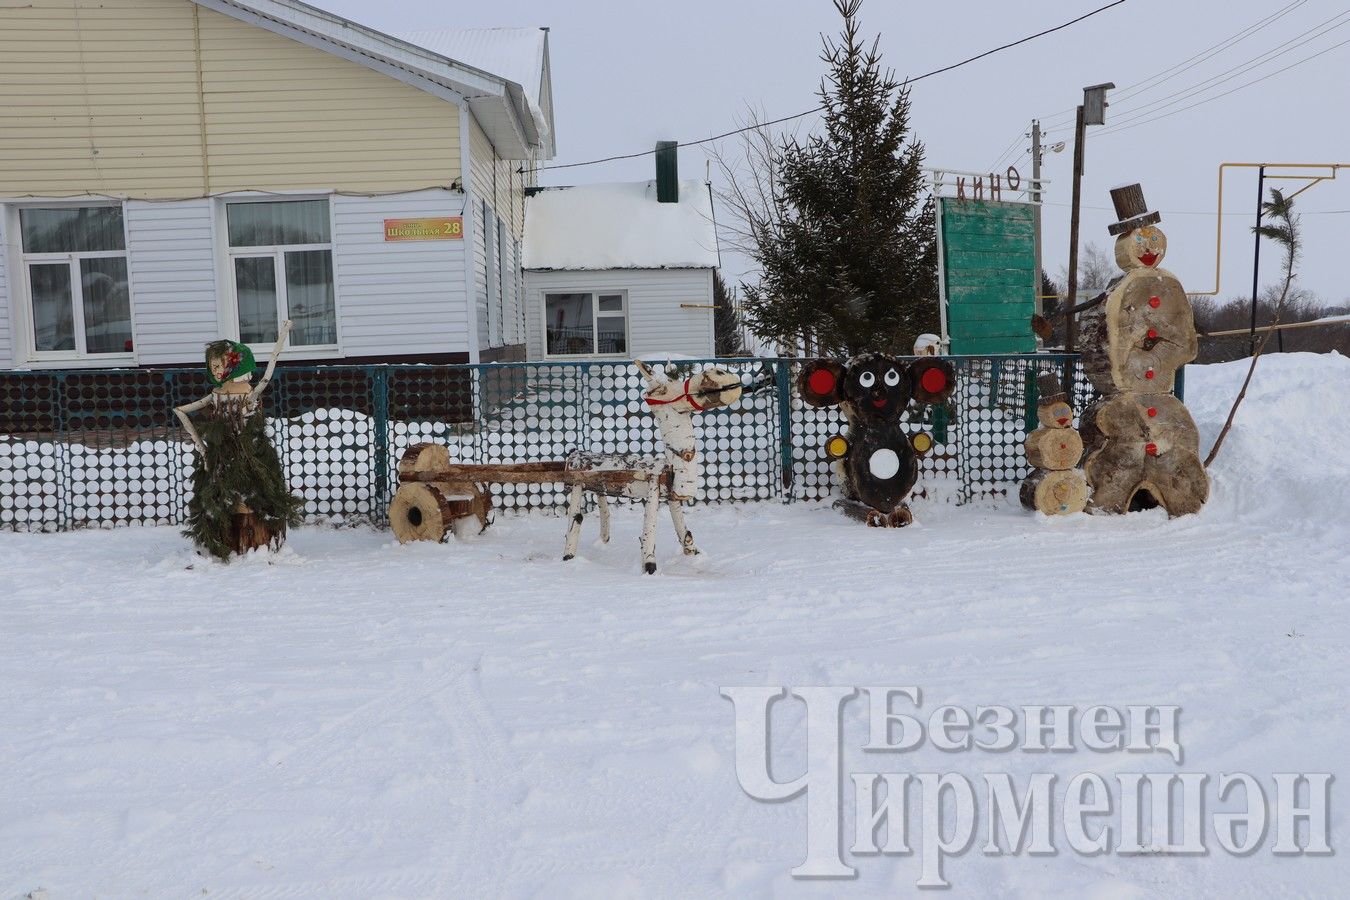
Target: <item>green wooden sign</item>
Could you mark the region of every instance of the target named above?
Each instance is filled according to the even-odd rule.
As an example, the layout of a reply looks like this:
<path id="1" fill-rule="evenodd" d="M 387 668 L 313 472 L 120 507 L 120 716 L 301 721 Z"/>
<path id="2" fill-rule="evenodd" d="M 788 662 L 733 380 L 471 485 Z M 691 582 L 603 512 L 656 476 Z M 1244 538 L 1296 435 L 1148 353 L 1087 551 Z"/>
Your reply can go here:
<path id="1" fill-rule="evenodd" d="M 1037 344 L 1029 322 L 1035 311 L 1035 255 L 1032 205 L 1028 204 L 943 197 L 938 199 L 942 249 L 942 272 L 950 352 L 957 354 L 976 354 L 1033 352 Z"/>

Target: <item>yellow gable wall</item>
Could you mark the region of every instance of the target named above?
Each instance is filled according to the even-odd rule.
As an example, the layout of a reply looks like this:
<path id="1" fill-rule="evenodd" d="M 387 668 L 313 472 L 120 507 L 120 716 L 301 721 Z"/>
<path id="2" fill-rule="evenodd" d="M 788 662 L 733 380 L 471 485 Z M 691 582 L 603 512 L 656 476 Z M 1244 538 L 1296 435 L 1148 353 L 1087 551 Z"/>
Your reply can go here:
<path id="1" fill-rule="evenodd" d="M 31 0 L 31 5 L 0 7 L 0 196 L 108 194 L 144 197 L 186 197 L 235 190 L 333 189 L 376 192 L 449 185 L 460 173 L 459 119 L 457 106 L 349 61 L 181 0 Z"/>

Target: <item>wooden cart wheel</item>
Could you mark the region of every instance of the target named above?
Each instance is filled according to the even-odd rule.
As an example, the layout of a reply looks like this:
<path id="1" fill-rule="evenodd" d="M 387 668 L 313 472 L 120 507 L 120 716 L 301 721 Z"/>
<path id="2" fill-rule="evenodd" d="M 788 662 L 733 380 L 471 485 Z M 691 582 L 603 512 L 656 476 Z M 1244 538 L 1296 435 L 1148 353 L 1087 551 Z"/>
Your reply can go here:
<path id="1" fill-rule="evenodd" d="M 491 504 L 490 486 L 486 485 L 481 486 L 471 482 L 436 483 L 445 496 L 455 498 L 452 502 L 456 509 L 465 508 L 466 512 L 453 523 L 453 530 L 456 537 L 461 539 L 479 534 L 486 530 L 492 521 L 490 516 Z"/>
<path id="2" fill-rule="evenodd" d="M 412 481 L 415 473 L 439 469 L 443 470 L 449 466 L 450 458 L 447 448 L 443 445 L 427 442 L 411 445 L 405 452 L 399 462 L 398 467 L 400 481 Z"/>
<path id="3" fill-rule="evenodd" d="M 407 483 L 400 486 L 394 497 L 389 510 L 390 526 L 400 543 L 412 541 L 442 541 L 455 520 L 468 514 L 468 501 L 453 502 L 442 491 L 443 485 L 424 483 Z"/>

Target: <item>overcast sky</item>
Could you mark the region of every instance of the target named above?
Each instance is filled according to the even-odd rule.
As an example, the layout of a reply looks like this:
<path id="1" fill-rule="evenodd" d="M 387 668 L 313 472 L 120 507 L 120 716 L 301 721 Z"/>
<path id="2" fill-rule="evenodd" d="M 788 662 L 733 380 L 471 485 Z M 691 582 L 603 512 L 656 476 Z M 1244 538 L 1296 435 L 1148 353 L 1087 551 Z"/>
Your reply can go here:
<path id="1" fill-rule="evenodd" d="M 1107 112 L 1107 125 L 1088 129 L 1082 240 L 1110 247 L 1106 228 L 1114 219 L 1107 189 L 1122 182 L 1141 181 L 1151 208 L 1160 210 L 1170 243 L 1166 263 L 1191 292 L 1213 291 L 1218 167 L 1221 162 L 1350 162 L 1350 42 L 1350 6 L 1333 0 L 1193 2 L 1129 0 L 1080 24 L 913 86 L 913 124 L 932 166 L 985 172 L 1011 143 L 1017 145 L 1000 164 L 1030 171 L 1025 133 L 1033 117 L 1058 130 L 1048 141 L 1069 140 L 1064 152 L 1046 155 L 1045 266 L 1055 276 L 1067 258 L 1072 149 L 1072 110 L 1086 85 L 1112 81 L 1120 97 Z M 480 6 L 416 0 L 310 0 L 347 17 L 387 32 L 423 27 L 549 26 L 559 164 L 649 148 L 657 139 L 694 140 L 734 128 L 748 103 L 776 118 L 810 108 L 824 67 L 819 58 L 821 33 L 836 33 L 839 20 L 829 0 L 684 0 L 679 3 L 500 0 Z M 879 34 L 884 61 L 902 75 L 916 75 L 1066 21 L 1106 3 L 1100 0 L 1009 5 L 963 0 L 929 3 L 865 0 L 860 17 L 866 34 Z M 1297 198 L 1307 240 L 1299 281 L 1330 302 L 1350 302 L 1350 175 L 1350 169 Z M 1226 180 L 1221 296 L 1250 293 L 1256 170 L 1239 170 Z M 651 157 L 544 174 L 545 185 L 652 178 Z M 1194 67 L 1147 81 L 1287 7 L 1288 11 Z M 680 155 L 681 176 L 703 178 L 705 152 L 688 147 Z M 1280 256 L 1269 243 L 1262 249 L 1262 283 L 1277 279 Z M 1191 109 L 1182 108 L 1265 76 L 1262 81 Z M 1126 117 L 1173 114 L 1130 128 Z M 1328 51 L 1283 73 L 1274 72 L 1323 50 Z M 730 277 L 745 267 L 727 259 Z M 1268 55 L 1266 62 L 1222 75 Z"/>

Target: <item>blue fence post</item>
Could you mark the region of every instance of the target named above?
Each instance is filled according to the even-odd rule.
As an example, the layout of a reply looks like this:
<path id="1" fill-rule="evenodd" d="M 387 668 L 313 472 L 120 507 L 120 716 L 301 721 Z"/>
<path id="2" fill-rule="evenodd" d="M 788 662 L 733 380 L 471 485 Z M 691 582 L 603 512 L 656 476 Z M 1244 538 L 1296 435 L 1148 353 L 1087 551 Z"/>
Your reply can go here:
<path id="1" fill-rule="evenodd" d="M 1038 424 L 1037 406 L 1039 401 L 1039 387 L 1036 381 L 1036 370 L 1028 369 L 1024 374 L 1024 431 L 1029 432 L 1034 431 Z"/>
<path id="2" fill-rule="evenodd" d="M 389 441 L 388 371 L 386 366 L 370 367 L 373 407 L 374 463 L 374 475 L 375 487 L 371 510 L 372 518 L 381 523 L 386 520 L 389 500 Z"/>
<path id="3" fill-rule="evenodd" d="M 67 373 L 59 372 L 54 374 L 54 386 L 52 397 L 54 407 L 53 414 L 57 442 L 54 449 L 60 461 L 57 497 L 57 518 L 56 529 L 61 532 L 74 528 L 73 477 L 72 448 L 66 404 L 68 387 L 66 383 Z"/>
<path id="4" fill-rule="evenodd" d="M 790 362 L 781 359 L 774 361 L 775 373 L 778 425 L 780 450 L 781 480 L 784 502 L 790 501 L 793 478 L 793 441 L 791 425 L 791 399 Z"/>

